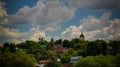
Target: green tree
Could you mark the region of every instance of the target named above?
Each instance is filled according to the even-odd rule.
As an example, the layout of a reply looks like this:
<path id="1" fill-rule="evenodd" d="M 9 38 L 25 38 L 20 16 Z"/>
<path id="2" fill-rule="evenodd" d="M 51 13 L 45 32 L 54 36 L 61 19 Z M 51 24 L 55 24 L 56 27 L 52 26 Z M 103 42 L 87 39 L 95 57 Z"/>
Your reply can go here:
<path id="1" fill-rule="evenodd" d="M 46 63 L 44 67 L 62 67 L 64 66 L 60 63 L 58 62 L 55 62 L 51 61 L 51 62 Z"/>
<path id="2" fill-rule="evenodd" d="M 62 56 L 61 58 L 61 62 L 64 64 L 65 63 L 69 63 L 70 61 L 70 56 Z"/>
<path id="3" fill-rule="evenodd" d="M 79 52 L 79 51 L 72 49 L 71 48 L 68 52 L 69 56 L 78 56 Z"/>
<path id="4" fill-rule="evenodd" d="M 40 50 L 36 50 L 34 53 L 35 56 L 37 60 L 49 59 L 51 56 L 49 56 L 50 54 L 48 53 L 50 52 L 45 49 L 38 49 Z"/>
<path id="5" fill-rule="evenodd" d="M 56 40 L 55 43 L 56 44 L 62 44 L 62 39 L 58 39 L 60 40 Z"/>
<path id="6" fill-rule="evenodd" d="M 93 56 L 101 54 L 101 46 L 100 45 L 102 44 L 96 44 L 98 43 L 94 41 L 90 41 L 92 42 L 89 42 L 87 48 L 87 52 L 88 56 Z"/>
<path id="7" fill-rule="evenodd" d="M 63 42 L 63 47 L 65 47 L 70 48 L 70 44 L 69 40 L 65 39 Z"/>
<path id="8" fill-rule="evenodd" d="M 120 48 L 119 50 L 120 46 L 120 41 L 115 40 L 113 41 L 109 41 L 109 46 L 113 47 L 112 48 L 113 55 L 117 55 L 115 54 L 120 53 Z"/>
<path id="9" fill-rule="evenodd" d="M 40 49 L 40 43 L 33 41 L 31 41 L 27 40 L 27 41 L 17 44 L 17 46 L 18 48 L 26 50 L 27 53 L 32 54 L 37 50 Z"/>
<path id="10" fill-rule="evenodd" d="M 54 58 L 57 54 L 56 51 L 52 50 L 48 50 L 47 53 L 50 59 Z"/>
<path id="11" fill-rule="evenodd" d="M 120 67 L 120 54 L 119 52 L 116 56 L 116 64 L 117 66 L 115 67 Z"/>
<path id="12" fill-rule="evenodd" d="M 0 55 L 0 66 L 3 67 L 36 67 L 36 61 L 33 55 L 29 55 L 25 53 L 27 52 L 21 51 L 16 52 L 18 53 L 5 52 L 1 54 Z"/>
<path id="13" fill-rule="evenodd" d="M 16 45 L 13 43 L 4 43 L 3 45 L 2 52 L 16 52 Z"/>
<path id="14" fill-rule="evenodd" d="M 105 56 L 99 55 L 101 56 L 90 56 L 83 58 L 81 58 L 78 62 L 73 64 L 73 67 L 116 67 L 115 60 L 115 58 L 114 57 L 109 55 Z"/>

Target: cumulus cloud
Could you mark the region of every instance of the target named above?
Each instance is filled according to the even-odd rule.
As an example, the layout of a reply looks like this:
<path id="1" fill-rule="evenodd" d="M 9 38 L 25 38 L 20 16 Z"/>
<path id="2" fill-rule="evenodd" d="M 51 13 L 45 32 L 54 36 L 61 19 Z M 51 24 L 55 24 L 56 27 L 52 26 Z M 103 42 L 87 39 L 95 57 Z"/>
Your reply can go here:
<path id="1" fill-rule="evenodd" d="M 56 1 L 50 1 L 46 2 L 46 4 L 42 1 L 38 1 L 36 5 L 35 6 L 31 8 L 27 6 L 25 6 L 22 8 L 18 10 L 16 14 L 8 15 L 5 9 L 4 8 L 5 3 L 4 3 L 0 1 L 0 22 L 1 22 L 0 24 L 4 24 L 7 23 L 11 25 L 14 24 L 31 24 L 36 27 L 31 28 L 29 31 L 23 32 L 19 31 L 18 29 L 14 29 L 9 27 L 5 27 L 1 25 L 0 26 L 0 31 L 1 29 L 0 36 L 0 40 L 3 42 L 7 42 L 9 41 L 14 42 L 18 42 L 26 40 L 33 40 L 37 41 L 39 36 L 45 37 L 46 39 L 50 39 L 50 38 L 48 35 L 46 38 L 46 33 L 44 32 L 50 32 L 61 29 L 61 25 L 60 27 L 59 23 L 68 21 L 69 20 L 73 18 L 74 14 L 74 10 L 71 8 L 66 8 L 68 7 L 64 5 L 58 0 Z M 44 29 L 40 29 L 39 25 L 40 26 L 44 26 Z"/>
<path id="2" fill-rule="evenodd" d="M 19 37 L 20 36 L 20 32 L 18 30 L 14 29 L 6 28 L 2 26 L 0 26 L 0 31 L 1 29 L 0 36 L 0 40 L 5 42 L 6 41 L 13 40 Z"/>
<path id="3" fill-rule="evenodd" d="M 26 40 L 33 40 L 37 41 L 39 37 L 39 36 L 44 37 L 48 40 L 50 37 L 45 35 L 47 34 L 46 33 L 52 32 L 56 30 L 60 30 L 61 28 L 62 27 L 58 24 L 66 22 L 70 20 L 74 17 L 75 13 L 75 9 L 73 8 L 87 8 L 108 9 L 119 8 L 120 6 L 119 4 L 120 2 L 119 0 L 82 0 L 45 0 L 39 0 L 35 6 L 34 7 L 24 6 L 24 7 L 19 9 L 15 14 L 9 15 L 7 13 L 5 7 L 4 9 L 5 3 L 0 1 L 0 43 L 3 42 L 7 41 L 18 42 Z M 96 18 L 95 16 L 88 16 L 88 17 L 81 20 L 80 21 L 80 26 L 72 26 L 68 27 L 65 31 L 62 32 L 62 35 L 58 35 L 58 37 L 55 36 L 55 39 L 62 38 L 66 38 L 70 39 L 72 38 L 79 37 L 79 36 L 82 31 L 85 35 L 87 40 L 88 39 L 95 39 L 99 38 L 110 39 L 119 39 L 120 37 L 120 19 L 109 20 L 111 14 L 109 11 L 108 13 L 104 13 L 100 18 Z M 11 24 L 9 25 L 16 24 L 32 24 L 33 27 L 29 30 L 25 32 L 22 32 L 17 29 L 15 29 L 3 26 L 1 26 L 6 24 Z M 43 29 L 40 27 L 43 26 Z M 66 4 L 67 2 L 68 4 L 68 5 Z"/>
<path id="4" fill-rule="evenodd" d="M 84 32 L 84 33 L 86 37 L 86 39 L 91 40 L 92 38 L 92 40 L 100 38 L 107 40 L 105 39 L 118 39 L 116 40 L 120 39 L 120 19 L 115 19 L 110 21 L 110 19 L 109 21 L 110 15 L 112 13 L 107 12 L 109 13 L 105 13 L 99 18 L 97 18 L 93 16 L 90 16 L 81 20 L 80 22 L 81 22 L 80 26 L 76 27 L 78 26 L 71 26 L 66 29 L 66 30 L 62 32 L 62 35 L 67 38 L 72 38 L 79 37 L 80 33 L 83 32 Z"/>
<path id="5" fill-rule="evenodd" d="M 72 19 L 74 16 L 74 9 L 70 8 L 69 8 L 61 3 L 59 0 L 55 0 L 57 1 L 46 1 L 46 3 L 45 3 L 42 1 L 38 1 L 36 5 L 34 7 L 30 8 L 29 6 L 25 6 L 22 8 L 18 10 L 16 14 L 12 15 L 9 16 L 9 20 L 11 23 L 18 24 L 30 23 L 31 24 L 34 26 L 45 25 L 51 28 L 52 31 L 54 29 L 52 28 L 57 29 L 53 27 L 55 26 L 53 25 L 57 25 L 62 22 L 65 22 Z"/>
<path id="6" fill-rule="evenodd" d="M 62 36 L 66 39 L 66 38 L 70 39 L 76 37 L 78 37 L 80 33 L 81 29 L 81 27 L 74 26 L 70 26 L 70 27 L 66 29 L 66 30 L 62 32 Z"/>
<path id="7" fill-rule="evenodd" d="M 48 37 L 46 35 L 45 31 L 42 30 L 38 27 L 34 27 L 29 30 L 30 31 L 24 32 L 20 32 L 21 36 L 20 35 L 18 40 L 22 41 L 29 40 L 38 41 L 39 37 L 42 37 L 48 39 Z"/>
<path id="8" fill-rule="evenodd" d="M 120 40 L 120 19 L 116 19 L 109 21 L 111 22 L 110 26 L 104 28 L 103 31 L 105 34 L 106 35 L 110 38 L 117 40 Z"/>
<path id="9" fill-rule="evenodd" d="M 96 29 L 100 29 L 100 30 L 104 28 L 102 27 L 109 26 L 110 22 L 109 24 L 109 19 L 111 15 L 111 13 L 109 12 L 106 13 L 104 13 L 99 19 L 94 16 L 88 16 L 88 17 L 81 20 L 80 23 L 82 23 L 81 26 L 85 28 L 82 29 L 86 31 L 91 31 Z"/>
<path id="10" fill-rule="evenodd" d="M 60 30 L 61 28 L 62 27 L 58 24 L 52 24 L 50 25 L 46 25 L 44 29 L 43 28 L 44 31 L 49 33 L 50 32 L 57 31 L 55 30 Z"/>
<path id="11" fill-rule="evenodd" d="M 34 28 L 31 28 L 29 32 L 31 35 L 29 39 L 32 40 L 38 41 L 39 37 L 41 37 L 46 38 L 46 33 L 38 28 L 37 26 L 37 28 L 33 27 Z"/>
<path id="12" fill-rule="evenodd" d="M 71 6 L 72 4 L 72 7 L 83 8 L 87 8 L 100 9 L 113 9 L 120 8 L 120 3 L 119 5 L 120 1 L 120 0 L 68 0 Z"/>
<path id="13" fill-rule="evenodd" d="M 0 42 L 2 43 L 7 42 L 11 42 L 18 43 L 22 41 L 29 40 L 39 41 L 38 40 L 39 37 L 43 37 L 47 39 L 49 39 L 49 37 L 46 37 L 46 33 L 43 31 L 38 28 L 40 27 L 34 27 L 29 30 L 30 31 L 25 32 L 21 32 L 17 29 L 5 28 L 7 27 L 0 26 L 0 31 L 1 29 L 0 36 Z"/>
<path id="14" fill-rule="evenodd" d="M 7 16 L 8 16 L 6 11 L 4 7 L 5 5 L 5 3 L 1 1 L 0 2 L 0 24 L 3 24 L 1 25 L 9 23 L 8 22 Z"/>

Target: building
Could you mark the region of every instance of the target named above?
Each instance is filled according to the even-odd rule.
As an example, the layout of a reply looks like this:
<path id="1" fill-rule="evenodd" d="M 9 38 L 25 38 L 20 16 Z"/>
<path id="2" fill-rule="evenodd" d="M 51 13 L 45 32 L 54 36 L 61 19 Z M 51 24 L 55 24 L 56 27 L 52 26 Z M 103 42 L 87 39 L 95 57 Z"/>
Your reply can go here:
<path id="1" fill-rule="evenodd" d="M 54 49 L 56 50 L 56 53 L 60 54 L 65 52 L 69 50 L 66 48 L 61 47 L 63 48 L 58 48 Z"/>
<path id="2" fill-rule="evenodd" d="M 51 61 L 52 60 L 47 59 L 49 60 L 39 60 L 37 66 L 38 67 L 44 67 L 45 63 L 47 63 Z"/>
<path id="3" fill-rule="evenodd" d="M 47 63 L 51 61 L 49 59 L 47 60 L 39 60 L 39 62 L 37 63 L 42 64 Z"/>
<path id="4" fill-rule="evenodd" d="M 40 42 L 40 47 L 43 48 L 47 48 L 47 46 L 45 42 L 45 38 L 44 37 L 40 37 L 39 35 L 38 41 Z"/>
<path id="5" fill-rule="evenodd" d="M 76 57 L 71 57 L 71 59 L 70 63 L 74 63 L 80 60 L 81 57 L 82 59 L 82 56 L 74 56 Z"/>
<path id="6" fill-rule="evenodd" d="M 85 37 L 82 31 L 79 38 L 81 40 L 79 41 L 84 41 L 85 39 Z"/>

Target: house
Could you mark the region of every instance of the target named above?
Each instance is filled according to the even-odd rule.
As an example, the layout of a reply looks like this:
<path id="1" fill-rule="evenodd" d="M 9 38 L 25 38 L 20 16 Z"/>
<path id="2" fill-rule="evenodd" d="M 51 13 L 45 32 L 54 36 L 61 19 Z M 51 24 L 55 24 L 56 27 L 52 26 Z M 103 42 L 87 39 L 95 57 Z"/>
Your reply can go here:
<path id="1" fill-rule="evenodd" d="M 71 57 L 71 61 L 69 63 L 65 63 L 64 66 L 65 67 L 71 67 L 73 63 L 74 63 L 80 60 L 81 57 L 82 59 L 82 56 L 74 56 L 76 57 Z"/>
<path id="2" fill-rule="evenodd" d="M 43 64 L 49 62 L 50 62 L 49 58 L 48 60 L 39 60 L 38 62 L 39 64 Z"/>
<path id="3" fill-rule="evenodd" d="M 75 57 L 71 57 L 71 59 L 70 63 L 74 63 L 80 60 L 81 57 L 82 59 L 82 56 L 77 56 Z"/>
<path id="4" fill-rule="evenodd" d="M 63 53 L 63 49 L 61 48 L 57 48 L 56 51 L 58 53 Z"/>
<path id="5" fill-rule="evenodd" d="M 39 60 L 37 65 L 35 66 L 40 67 L 44 67 L 45 63 L 46 63 L 50 62 L 49 58 L 48 60 Z"/>
<path id="6" fill-rule="evenodd" d="M 67 48 L 57 48 L 56 50 L 57 54 L 58 52 L 59 54 L 64 52 L 68 50 Z"/>

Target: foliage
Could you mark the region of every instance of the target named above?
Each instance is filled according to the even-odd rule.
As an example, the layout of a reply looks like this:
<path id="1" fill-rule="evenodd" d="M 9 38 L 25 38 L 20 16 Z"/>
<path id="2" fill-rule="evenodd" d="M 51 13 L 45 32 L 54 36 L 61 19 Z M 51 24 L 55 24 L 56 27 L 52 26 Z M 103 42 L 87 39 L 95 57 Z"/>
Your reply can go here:
<path id="1" fill-rule="evenodd" d="M 55 43 L 56 44 L 62 44 L 62 39 L 58 39 L 60 40 L 56 40 Z"/>
<path id="2" fill-rule="evenodd" d="M 64 63 L 69 63 L 70 61 L 70 56 L 63 56 L 65 55 L 61 56 L 61 61 L 64 65 Z"/>
<path id="3" fill-rule="evenodd" d="M 119 52 L 116 56 L 116 67 L 120 67 L 120 54 Z"/>
<path id="4" fill-rule="evenodd" d="M 49 57 L 49 55 L 47 54 L 49 54 L 47 50 L 45 49 L 38 49 L 40 50 L 36 50 L 34 53 L 35 56 L 37 60 L 39 60 L 48 59 Z"/>
<path id="5" fill-rule="evenodd" d="M 13 43 L 4 43 L 3 46 L 5 48 L 2 48 L 2 52 L 10 52 L 8 51 L 12 52 L 16 52 L 16 45 Z"/>
<path id="6" fill-rule="evenodd" d="M 115 58 L 114 57 L 109 55 L 105 56 L 99 55 L 101 56 L 90 56 L 83 58 L 81 58 L 78 62 L 73 65 L 73 67 L 116 67 L 115 60 Z"/>
<path id="7" fill-rule="evenodd" d="M 21 51 L 16 52 L 18 53 L 5 52 L 2 54 L 0 54 L 0 66 L 3 67 L 36 67 L 36 61 L 33 55 L 29 55 L 25 53 L 27 52 Z"/>
<path id="8" fill-rule="evenodd" d="M 118 53 L 120 53 L 120 48 L 119 50 L 120 46 L 120 41 L 114 40 L 115 41 L 111 41 L 113 40 L 109 41 L 109 46 L 113 47 L 112 48 L 113 53 L 111 54 L 116 55 Z"/>
<path id="9" fill-rule="evenodd" d="M 28 40 L 24 42 L 18 44 L 10 43 L 4 43 L 2 48 L 1 46 L 0 49 L 0 66 L 4 67 L 8 67 L 9 64 L 9 67 L 17 67 L 15 66 L 21 67 L 25 67 L 29 66 L 30 67 L 34 67 L 35 65 L 36 59 L 37 61 L 47 59 L 51 59 L 52 62 L 47 63 L 46 66 L 49 65 L 54 65 L 56 66 L 54 67 L 59 67 L 55 65 L 67 63 L 69 63 L 71 57 L 78 56 L 82 56 L 86 58 L 79 59 L 81 60 L 76 63 L 72 65 L 75 67 L 108 67 L 120 67 L 120 41 L 115 40 L 113 41 L 96 40 L 94 41 L 80 41 L 79 38 L 75 38 L 71 40 L 68 40 L 66 39 L 62 41 L 62 39 L 60 39 L 55 41 L 54 42 L 53 37 L 50 42 L 48 42 L 44 40 L 37 42 Z M 60 54 L 55 51 L 58 48 L 54 48 L 53 45 L 54 44 L 56 45 L 61 44 L 60 48 L 66 48 L 68 49 L 64 52 Z M 60 60 L 62 61 L 58 63 L 53 60 L 55 60 L 57 59 L 55 57 L 62 59 Z M 48 46 L 45 48 L 41 48 L 41 44 L 42 45 Z M 35 57 L 35 58 L 33 57 L 34 55 Z M 15 59 L 14 61 L 12 60 Z M 57 47 L 59 47 L 58 45 Z"/>
<path id="10" fill-rule="evenodd" d="M 60 63 L 58 62 L 55 62 L 51 61 L 51 62 L 46 63 L 44 67 L 62 67 L 64 66 Z"/>
<path id="11" fill-rule="evenodd" d="M 77 50 L 71 49 L 68 51 L 69 56 L 77 56 L 79 52 Z"/>
<path id="12" fill-rule="evenodd" d="M 63 47 L 65 47 L 70 48 L 70 44 L 69 40 L 65 39 L 63 42 Z"/>

